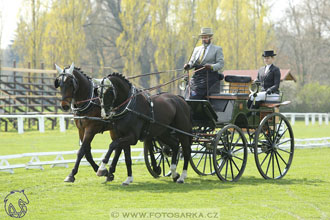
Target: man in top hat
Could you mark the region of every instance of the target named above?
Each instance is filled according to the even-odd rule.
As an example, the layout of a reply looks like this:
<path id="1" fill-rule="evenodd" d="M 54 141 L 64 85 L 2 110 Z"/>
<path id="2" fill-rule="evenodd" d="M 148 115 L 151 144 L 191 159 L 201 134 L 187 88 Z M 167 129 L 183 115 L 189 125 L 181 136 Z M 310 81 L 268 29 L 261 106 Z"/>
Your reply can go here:
<path id="1" fill-rule="evenodd" d="M 222 48 L 211 43 L 213 32 L 211 28 L 202 28 L 200 35 L 203 45 L 195 48 L 191 57 L 188 63 L 184 65 L 184 69 L 187 70 L 194 68 L 195 70 L 202 69 L 196 72 L 195 72 L 190 83 L 190 99 L 205 99 L 208 93 L 214 92 L 218 92 L 220 87 L 220 82 L 223 78 L 223 74 L 217 71 L 221 71 L 224 66 L 224 58 Z"/>
<path id="2" fill-rule="evenodd" d="M 274 102 L 280 102 L 279 88 L 281 75 L 280 70 L 277 66 L 273 65 L 274 60 L 275 62 L 275 58 L 276 55 L 273 50 L 267 50 L 262 54 L 265 65 L 259 69 L 257 79 L 254 81 L 259 81 L 261 85 L 262 89 L 261 92 L 257 93 L 256 97 L 250 95 L 250 98 L 248 102 L 248 107 L 251 107 L 251 106 L 254 100 L 255 100 L 254 104 L 252 108 L 259 108 L 261 102 L 265 101 Z"/>

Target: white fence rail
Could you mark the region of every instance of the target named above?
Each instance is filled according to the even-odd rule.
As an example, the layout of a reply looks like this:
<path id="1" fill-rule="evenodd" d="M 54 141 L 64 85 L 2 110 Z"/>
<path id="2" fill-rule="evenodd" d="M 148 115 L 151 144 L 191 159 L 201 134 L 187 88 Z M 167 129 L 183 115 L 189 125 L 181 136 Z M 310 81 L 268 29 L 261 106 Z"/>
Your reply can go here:
<path id="1" fill-rule="evenodd" d="M 45 118 L 58 118 L 59 120 L 59 124 L 60 130 L 61 132 L 65 132 L 66 128 L 65 127 L 65 118 L 73 118 L 73 115 L 63 115 L 57 114 L 59 115 L 52 114 L 54 115 L 0 115 L 0 118 L 4 119 L 7 118 L 13 118 L 17 120 L 17 129 L 19 134 L 25 133 L 24 132 L 24 119 L 29 118 L 33 118 L 38 119 L 39 131 L 41 132 L 45 132 Z M 326 125 L 330 125 L 329 124 L 330 113 L 281 113 L 284 115 L 289 119 L 290 119 L 291 125 L 294 125 L 297 118 L 301 118 L 305 120 L 305 124 L 306 126 L 310 124 L 310 120 L 311 120 L 311 124 L 314 125 L 316 121 L 317 118 L 318 120 L 318 124 L 321 125 L 323 124 L 323 120 Z"/>
<path id="2" fill-rule="evenodd" d="M 0 115 L 0 118 L 4 118 L 2 119 L 9 118 L 13 118 L 17 120 L 17 129 L 19 134 L 25 133 L 24 132 L 24 119 L 29 118 L 33 118 L 38 119 L 39 131 L 41 132 L 45 132 L 45 118 L 58 118 L 59 120 L 59 124 L 60 130 L 61 132 L 65 132 L 66 128 L 65 127 L 65 118 L 73 118 L 73 115 L 58 115 L 52 114 L 54 115 Z"/>
<path id="3" fill-rule="evenodd" d="M 295 123 L 296 118 L 301 118 L 305 120 L 305 124 L 306 126 L 309 125 L 311 118 L 311 124 L 314 125 L 317 117 L 319 125 L 322 125 L 324 119 L 325 124 L 328 125 L 329 125 L 329 123 L 330 113 L 281 113 L 284 115 L 288 118 L 291 119 L 291 125 L 294 125 Z"/>
<path id="4" fill-rule="evenodd" d="M 65 167 L 67 168 L 69 163 L 75 163 L 76 159 L 64 159 L 64 155 L 76 155 L 78 151 L 74 149 L 73 151 L 51 152 L 45 152 L 27 153 L 12 155 L 8 155 L 0 156 L 0 171 L 14 173 L 14 169 L 18 168 L 33 169 L 39 169 L 43 170 L 45 165 L 50 165 L 52 168 L 58 166 Z M 137 152 L 139 153 L 138 156 L 132 156 L 132 160 L 139 161 L 144 160 L 143 152 L 143 148 L 131 148 L 132 153 Z M 104 157 L 107 151 L 106 149 L 96 149 L 91 151 L 94 153 L 102 153 L 102 156 L 98 158 L 93 158 L 94 161 L 100 163 Z M 15 164 L 10 163 L 9 160 L 16 159 L 20 159 L 23 158 L 29 158 L 27 163 L 23 163 Z M 56 158 L 50 161 L 42 160 L 42 157 L 46 156 L 53 156 Z M 82 164 L 89 165 L 89 162 L 85 159 L 81 159 Z M 124 153 L 119 159 L 119 163 L 125 160 Z M 110 162 L 112 161 L 111 157 L 109 161 Z"/>
<path id="5" fill-rule="evenodd" d="M 75 163 L 75 159 L 64 159 L 64 155 L 77 155 L 77 150 L 72 151 L 52 152 L 27 153 L 12 155 L 8 155 L 0 156 L 0 171 L 14 173 L 14 169 L 20 168 L 31 169 L 39 169 L 44 170 L 43 166 L 48 165 L 52 167 L 61 166 L 67 168 L 69 163 Z M 298 149 L 314 148 L 325 147 L 330 147 L 330 137 L 326 137 L 324 138 L 297 139 L 295 139 L 295 148 Z M 130 150 L 138 156 L 132 156 L 132 160 L 139 161 L 144 161 L 143 148 L 133 148 Z M 106 149 L 101 150 L 92 150 L 92 153 L 102 153 L 102 156 L 99 158 L 94 158 L 94 161 L 101 162 L 105 155 L 107 151 Z M 26 163 L 21 163 L 17 164 L 9 163 L 9 160 L 18 159 L 22 158 L 29 158 L 29 161 Z M 44 161 L 40 159 L 45 156 L 54 156 L 56 159 L 49 161 Z M 119 162 L 121 162 L 125 160 L 124 154 L 120 157 Z M 81 163 L 89 165 L 89 163 L 84 158 Z"/>

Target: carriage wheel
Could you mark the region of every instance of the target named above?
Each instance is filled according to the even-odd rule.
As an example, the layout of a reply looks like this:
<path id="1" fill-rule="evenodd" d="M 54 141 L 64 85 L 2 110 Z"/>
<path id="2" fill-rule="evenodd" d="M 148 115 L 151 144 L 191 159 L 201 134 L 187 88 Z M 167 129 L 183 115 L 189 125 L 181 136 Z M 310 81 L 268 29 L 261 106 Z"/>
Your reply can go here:
<path id="1" fill-rule="evenodd" d="M 170 176 L 171 174 L 170 168 L 171 162 L 172 153 L 172 149 L 158 140 L 152 139 L 152 140 L 144 142 L 144 157 L 146 166 L 150 174 L 155 178 L 157 178 L 161 176 Z M 157 167 L 153 167 L 152 164 L 152 156 L 155 158 Z M 177 165 L 181 154 L 180 150 L 179 149 L 176 165 Z M 150 151 L 149 149 L 151 149 L 151 153 Z"/>
<path id="2" fill-rule="evenodd" d="M 228 125 L 221 129 L 218 133 L 214 142 L 213 154 L 213 158 L 214 168 L 219 179 L 223 181 L 237 181 L 242 175 L 245 169 L 247 161 L 248 152 L 246 139 L 241 129 L 235 125 Z"/>
<path id="3" fill-rule="evenodd" d="M 215 171 L 213 167 L 213 160 L 212 156 L 213 148 L 211 140 L 210 136 L 211 137 L 216 135 L 212 135 L 214 131 L 204 131 L 200 130 L 201 133 L 202 131 L 205 135 L 205 139 L 201 140 L 197 140 L 192 143 L 191 148 L 191 154 L 190 163 L 193 170 L 199 175 L 203 176 L 210 175 L 214 175 Z"/>
<path id="4" fill-rule="evenodd" d="M 290 124 L 286 117 L 279 113 L 272 113 L 264 118 L 261 122 L 255 135 L 255 139 L 254 152 L 255 160 L 259 173 L 266 179 L 279 179 L 283 177 L 288 171 L 291 165 L 293 157 L 294 151 L 294 138 L 292 129 Z"/>

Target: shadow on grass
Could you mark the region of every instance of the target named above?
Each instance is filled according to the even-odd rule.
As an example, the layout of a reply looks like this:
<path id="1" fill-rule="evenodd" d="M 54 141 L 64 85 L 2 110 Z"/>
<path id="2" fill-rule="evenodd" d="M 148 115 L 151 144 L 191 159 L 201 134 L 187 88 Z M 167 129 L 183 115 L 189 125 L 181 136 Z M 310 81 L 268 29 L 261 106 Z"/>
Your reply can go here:
<path id="1" fill-rule="evenodd" d="M 329 183 L 330 182 L 319 179 L 295 178 L 286 178 L 274 180 L 272 179 L 263 179 L 262 177 L 258 178 L 257 178 L 253 176 L 249 176 L 247 177 L 245 176 L 239 180 L 239 181 L 233 184 L 246 185 L 260 185 L 264 184 L 281 185 L 294 185 L 292 184 L 301 185 L 317 185 L 327 183 Z"/>
<path id="2" fill-rule="evenodd" d="M 169 193 L 197 191 L 234 188 L 235 186 L 248 185 L 253 185 L 253 186 L 266 184 L 271 185 L 318 185 L 323 184 L 328 182 L 323 180 L 317 179 L 308 179 L 304 178 L 298 179 L 289 179 L 270 180 L 266 180 L 262 178 L 257 178 L 253 176 L 243 177 L 237 182 L 222 182 L 217 178 L 213 176 L 206 177 L 194 177 L 186 179 L 186 183 L 182 184 L 174 183 L 171 178 L 164 177 L 155 179 L 135 182 L 128 186 L 122 186 L 117 184 L 109 183 L 103 184 L 104 188 L 111 191 L 115 190 L 116 191 L 134 192 L 135 191 L 144 191 L 154 193 L 165 192 Z"/>
<path id="3" fill-rule="evenodd" d="M 225 184 L 216 178 L 212 179 L 203 177 L 197 178 L 191 177 L 193 178 L 187 178 L 185 184 L 180 184 L 173 182 L 170 177 L 164 177 L 150 180 L 134 182 L 134 183 L 128 186 L 123 186 L 115 184 L 109 183 L 103 184 L 106 189 L 111 190 L 125 191 L 129 192 L 134 191 L 142 191 L 158 193 L 161 192 L 167 192 L 169 193 L 197 191 L 205 190 L 220 189 L 225 189 L 229 188 L 234 187 L 234 184 Z"/>

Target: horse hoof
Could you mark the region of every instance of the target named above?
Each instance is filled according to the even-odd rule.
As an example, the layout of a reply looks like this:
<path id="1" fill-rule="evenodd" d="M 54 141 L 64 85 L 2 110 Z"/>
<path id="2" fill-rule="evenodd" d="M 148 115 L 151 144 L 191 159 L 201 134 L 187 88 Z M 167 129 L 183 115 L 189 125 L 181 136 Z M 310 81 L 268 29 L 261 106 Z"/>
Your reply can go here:
<path id="1" fill-rule="evenodd" d="M 184 180 L 177 180 L 177 183 L 182 184 L 184 183 Z"/>
<path id="2" fill-rule="evenodd" d="M 174 178 L 173 179 L 174 182 L 178 182 L 176 181 L 180 178 L 180 174 L 176 174 L 178 175 Z"/>
<path id="3" fill-rule="evenodd" d="M 64 181 L 65 182 L 69 182 L 73 183 L 75 181 L 75 177 L 71 176 L 67 176 Z"/>
<path id="4" fill-rule="evenodd" d="M 162 174 L 161 173 L 161 167 L 160 166 L 156 166 L 158 167 L 154 168 L 154 172 L 158 175 Z"/>
<path id="5" fill-rule="evenodd" d="M 100 177 L 103 176 L 108 176 L 108 170 L 106 169 L 104 170 L 98 170 L 96 174 L 96 175 Z"/>
<path id="6" fill-rule="evenodd" d="M 122 185 L 123 186 L 129 186 L 129 183 L 127 183 L 123 182 Z"/>
<path id="7" fill-rule="evenodd" d="M 107 177 L 106 182 L 110 182 L 114 180 L 114 175 L 110 173 L 107 175 Z"/>

